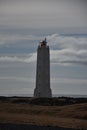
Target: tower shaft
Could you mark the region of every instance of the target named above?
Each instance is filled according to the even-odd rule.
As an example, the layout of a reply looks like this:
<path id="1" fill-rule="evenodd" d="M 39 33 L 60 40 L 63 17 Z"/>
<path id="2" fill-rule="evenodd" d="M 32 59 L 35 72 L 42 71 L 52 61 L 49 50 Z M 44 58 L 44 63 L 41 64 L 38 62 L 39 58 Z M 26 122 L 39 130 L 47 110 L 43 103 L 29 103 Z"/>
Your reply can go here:
<path id="1" fill-rule="evenodd" d="M 50 87 L 50 59 L 49 50 L 49 46 L 46 45 L 46 41 L 44 41 L 41 43 L 42 44 L 38 46 L 37 53 L 37 61 L 36 76 L 36 87 L 34 91 L 34 97 L 52 97 L 52 95 Z"/>

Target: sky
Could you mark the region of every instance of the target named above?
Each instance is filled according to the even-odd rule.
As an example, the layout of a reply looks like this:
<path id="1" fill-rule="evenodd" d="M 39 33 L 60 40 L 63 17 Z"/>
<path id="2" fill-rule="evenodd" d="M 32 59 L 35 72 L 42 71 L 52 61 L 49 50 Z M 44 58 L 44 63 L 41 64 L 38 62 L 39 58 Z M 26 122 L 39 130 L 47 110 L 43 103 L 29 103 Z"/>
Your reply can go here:
<path id="1" fill-rule="evenodd" d="M 50 74 L 51 82 L 51 88 L 53 94 L 70 94 L 87 95 L 87 8 L 87 0 L 0 0 L 0 95 L 5 95 L 14 94 L 12 95 L 21 94 L 33 94 L 35 86 L 36 78 L 36 69 L 37 51 L 38 43 L 46 37 L 48 44 L 50 48 L 50 68 L 51 76 Z"/>

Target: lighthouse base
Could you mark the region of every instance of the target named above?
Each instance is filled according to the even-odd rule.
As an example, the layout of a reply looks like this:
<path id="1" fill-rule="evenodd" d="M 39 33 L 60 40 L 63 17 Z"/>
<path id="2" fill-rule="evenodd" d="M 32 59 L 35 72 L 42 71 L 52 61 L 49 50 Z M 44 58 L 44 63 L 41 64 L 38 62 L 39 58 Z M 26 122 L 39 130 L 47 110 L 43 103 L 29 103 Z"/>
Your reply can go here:
<path id="1" fill-rule="evenodd" d="M 36 88 L 35 87 L 34 93 L 34 97 L 38 97 L 36 98 L 42 97 L 43 99 L 43 97 L 47 98 L 51 98 L 52 97 L 52 93 L 50 88 L 44 91 L 42 91 L 44 90 L 40 91 Z"/>

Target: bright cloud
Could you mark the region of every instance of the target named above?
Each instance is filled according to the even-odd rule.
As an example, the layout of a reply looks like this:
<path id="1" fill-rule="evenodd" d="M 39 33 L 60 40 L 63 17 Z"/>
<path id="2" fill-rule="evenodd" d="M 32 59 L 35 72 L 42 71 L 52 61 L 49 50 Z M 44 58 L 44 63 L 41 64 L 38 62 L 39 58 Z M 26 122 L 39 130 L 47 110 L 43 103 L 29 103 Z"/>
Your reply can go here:
<path id="1" fill-rule="evenodd" d="M 82 50 L 86 49 L 87 51 L 87 37 L 82 37 L 68 36 L 61 35 L 57 34 L 55 34 L 47 36 L 48 44 L 51 46 L 53 46 L 57 49 L 68 49 L 66 48 L 77 50 Z"/>
<path id="2" fill-rule="evenodd" d="M 47 37 L 48 41 L 48 43 L 51 47 L 52 48 L 54 49 L 52 50 L 51 51 L 51 62 L 54 63 L 74 63 L 83 64 L 87 65 L 87 38 L 83 37 L 67 36 L 62 36 L 58 34 L 55 34 L 51 35 Z"/>
<path id="3" fill-rule="evenodd" d="M 36 60 L 36 53 L 31 54 L 24 56 L 26 57 L 13 56 L 2 56 L 0 57 L 0 61 L 4 61 L 13 62 L 22 62 L 29 63 L 37 61 Z"/>

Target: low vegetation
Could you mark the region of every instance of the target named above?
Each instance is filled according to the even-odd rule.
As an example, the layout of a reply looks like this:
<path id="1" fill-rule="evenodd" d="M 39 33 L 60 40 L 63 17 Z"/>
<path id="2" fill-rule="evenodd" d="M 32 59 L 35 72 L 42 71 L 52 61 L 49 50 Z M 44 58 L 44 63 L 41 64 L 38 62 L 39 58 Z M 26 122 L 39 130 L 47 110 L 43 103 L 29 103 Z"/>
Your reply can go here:
<path id="1" fill-rule="evenodd" d="M 6 98 L 8 97 L 0 97 L 0 123 L 25 123 L 39 125 L 52 126 L 56 126 L 69 128 L 82 129 L 86 130 L 87 126 L 87 99 L 85 98 L 70 98 L 64 97 L 54 98 L 48 99 L 50 98 L 36 98 L 12 97 Z"/>

